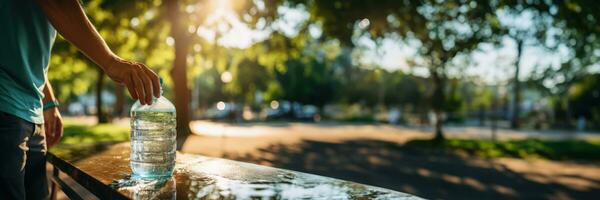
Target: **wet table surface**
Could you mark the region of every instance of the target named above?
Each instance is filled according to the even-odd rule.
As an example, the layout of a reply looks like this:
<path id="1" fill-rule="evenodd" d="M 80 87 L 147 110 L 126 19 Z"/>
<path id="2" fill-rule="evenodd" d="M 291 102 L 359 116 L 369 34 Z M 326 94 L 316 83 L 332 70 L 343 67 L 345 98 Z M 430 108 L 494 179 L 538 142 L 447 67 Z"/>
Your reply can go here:
<path id="1" fill-rule="evenodd" d="M 172 178 L 157 180 L 135 180 L 131 178 L 131 171 L 129 167 L 129 142 L 112 144 L 97 144 L 64 146 L 52 149 L 48 159 L 77 182 L 96 194 L 115 193 L 110 198 L 137 199 L 412 199 L 421 199 L 416 196 L 382 188 L 326 177 L 282 169 L 223 159 L 188 154 L 178 153 L 174 174 Z"/>

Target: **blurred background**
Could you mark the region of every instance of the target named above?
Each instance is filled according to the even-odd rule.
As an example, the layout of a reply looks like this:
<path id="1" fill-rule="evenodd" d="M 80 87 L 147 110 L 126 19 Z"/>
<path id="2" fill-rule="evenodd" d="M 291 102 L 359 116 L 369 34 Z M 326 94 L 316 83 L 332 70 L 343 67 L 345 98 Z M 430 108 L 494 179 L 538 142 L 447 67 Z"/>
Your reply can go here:
<path id="1" fill-rule="evenodd" d="M 182 152 L 221 157 L 344 179 L 392 189 L 434 199 L 591 199 L 600 195 L 600 3 L 593 0 L 568 1 L 556 0 L 451 0 L 447 1 L 429 0 L 159 0 L 139 1 L 84 0 L 83 4 L 88 16 L 118 56 L 146 63 L 165 80 L 164 95 L 177 107 L 178 139 Z M 134 102 L 123 87 L 115 84 L 97 67 L 74 47 L 59 36 L 53 46 L 49 76 L 59 101 L 66 125 L 62 145 L 90 142 L 110 142 L 127 141 L 129 137 L 129 109 Z"/>

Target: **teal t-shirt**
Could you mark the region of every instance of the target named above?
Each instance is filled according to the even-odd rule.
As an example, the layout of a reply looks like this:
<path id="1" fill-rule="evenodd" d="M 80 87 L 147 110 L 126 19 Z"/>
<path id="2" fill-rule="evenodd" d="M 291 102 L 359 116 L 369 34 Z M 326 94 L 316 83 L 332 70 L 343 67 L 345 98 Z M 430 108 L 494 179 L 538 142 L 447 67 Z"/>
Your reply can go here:
<path id="1" fill-rule="evenodd" d="M 51 48 L 57 33 L 40 8 L 34 0 L 0 0 L 0 111 L 11 114 L 36 124 L 43 124 L 42 105 L 43 89 L 47 72 Z"/>

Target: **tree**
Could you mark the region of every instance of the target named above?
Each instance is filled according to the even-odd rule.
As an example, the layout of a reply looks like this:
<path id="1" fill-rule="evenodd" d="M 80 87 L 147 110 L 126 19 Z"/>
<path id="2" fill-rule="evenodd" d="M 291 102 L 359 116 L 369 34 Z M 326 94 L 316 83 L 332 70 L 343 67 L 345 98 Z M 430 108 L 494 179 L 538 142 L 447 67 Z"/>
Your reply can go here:
<path id="1" fill-rule="evenodd" d="M 590 124 L 597 126 L 600 122 L 600 74 L 595 74 L 584 76 L 580 81 L 576 82 L 570 90 L 568 95 L 569 101 L 574 102 L 570 105 L 573 115 L 577 117 L 583 117 L 588 120 L 594 122 Z"/>
<path id="2" fill-rule="evenodd" d="M 502 40 L 502 38 L 507 37 L 514 41 L 516 45 L 516 55 L 514 65 L 513 88 L 513 98 L 511 122 L 511 128 L 516 129 L 520 128 L 520 120 L 521 84 L 520 78 L 521 62 L 524 51 L 526 47 L 531 46 L 546 47 L 550 49 L 556 49 L 556 47 L 549 46 L 545 46 L 548 36 L 551 35 L 550 29 L 552 20 L 550 15 L 544 11 L 548 6 L 539 6 L 525 5 L 527 2 L 517 2 L 513 4 L 509 2 L 496 8 L 496 13 L 500 15 L 501 31 L 497 34 L 498 40 Z"/>
<path id="3" fill-rule="evenodd" d="M 600 55 L 594 52 L 600 47 L 600 35 L 597 24 L 600 19 L 600 8 L 596 5 L 597 1 L 590 0 L 574 1 L 566 1 L 554 0 L 552 1 L 529 1 L 523 2 L 517 1 L 506 4 L 509 8 L 526 9 L 535 11 L 537 15 L 536 21 L 550 24 L 546 26 L 546 31 L 552 31 L 554 34 L 544 33 L 549 40 L 545 40 L 543 45 L 554 50 L 567 50 L 567 55 L 556 55 L 562 57 L 560 66 L 556 68 L 548 67 L 531 77 L 528 84 L 540 89 L 553 98 L 557 115 L 557 120 L 561 126 L 572 127 L 572 103 L 568 94 L 574 84 L 583 79 L 588 72 L 588 68 L 594 65 L 600 61 Z"/>
<path id="4" fill-rule="evenodd" d="M 175 93 L 175 104 L 177 111 L 177 121 L 178 139 L 180 143 L 184 141 L 187 136 L 190 132 L 189 127 L 189 123 L 191 119 L 190 110 L 190 91 L 188 88 L 188 57 L 190 53 L 190 48 L 195 44 L 209 45 L 200 37 L 194 37 L 196 32 L 197 28 L 204 26 L 213 26 L 206 21 L 209 16 L 219 17 L 223 20 L 223 13 L 217 13 L 219 9 L 231 9 L 233 13 L 239 15 L 246 14 L 248 2 L 239 0 L 227 2 L 221 1 L 211 1 L 201 2 L 177 0 L 170 0 L 162 3 L 165 9 L 166 19 L 170 26 L 170 36 L 172 37 L 174 46 L 174 57 L 173 66 L 170 72 L 171 79 L 173 80 Z M 216 37 L 213 44 L 213 48 L 219 45 Z M 206 51 L 197 56 L 211 54 Z M 232 23 L 229 21 L 219 21 L 224 24 Z M 216 32 L 213 27 L 203 27 L 211 29 Z M 226 8 L 220 6 L 230 6 L 232 7 Z M 212 64 L 216 63 L 214 59 Z"/>
<path id="5" fill-rule="evenodd" d="M 170 22 L 170 33 L 174 42 L 175 56 L 170 74 L 172 80 L 173 80 L 175 90 L 175 106 L 177 110 L 177 126 L 178 140 L 183 141 L 190 131 L 189 128 L 189 124 L 191 116 L 190 113 L 190 92 L 187 86 L 188 85 L 187 76 L 187 56 L 191 41 L 190 33 L 187 32 L 187 28 L 181 17 L 181 1 L 176 0 L 165 1 L 167 15 Z"/>
<path id="6" fill-rule="evenodd" d="M 436 116 L 435 139 L 443 139 L 442 120 L 443 109 L 446 99 L 446 91 L 447 69 L 453 67 L 452 61 L 461 54 L 467 54 L 497 31 L 497 20 L 493 12 L 492 5 L 487 1 L 474 1 L 468 4 L 462 4 L 458 1 L 404 1 L 400 2 L 393 0 L 379 1 L 375 2 L 360 0 L 307 1 L 295 0 L 293 4 L 306 6 L 311 15 L 310 19 L 315 24 L 320 24 L 323 31 L 324 36 L 339 39 L 344 45 L 352 46 L 353 38 L 357 37 L 355 30 L 360 30 L 358 36 L 362 35 L 374 38 L 381 38 L 390 35 L 397 35 L 405 41 L 412 42 L 418 50 L 418 55 L 414 62 L 415 64 L 429 69 L 429 75 L 432 82 L 433 91 L 430 97 L 430 104 Z"/>
<path id="7" fill-rule="evenodd" d="M 155 70 L 163 68 L 165 62 L 169 62 L 169 56 L 164 56 L 165 52 L 169 51 L 164 44 L 166 32 L 162 25 L 153 22 L 152 20 L 156 12 L 154 2 L 126 2 L 110 0 L 84 1 L 83 5 L 87 15 L 111 48 L 116 54 L 126 59 L 142 61 Z M 94 69 L 94 64 L 59 36 L 54 44 L 49 73 L 49 77 L 56 89 L 58 98 L 65 104 L 79 95 L 84 94 L 90 89 L 92 84 L 96 84 L 96 103 L 98 119 L 101 123 L 108 120 L 102 104 L 103 100 L 101 94 L 106 88 L 103 80 L 104 76 L 101 70 Z M 116 113 L 122 113 L 126 101 L 123 90 L 118 86 L 114 89 L 117 100 L 115 108 Z"/>
<path id="8" fill-rule="evenodd" d="M 408 111 L 406 108 L 412 109 L 412 111 L 423 112 L 427 106 L 426 101 L 427 86 L 429 83 L 425 79 L 407 74 L 405 74 L 399 71 L 391 72 L 385 71 L 383 81 L 385 82 L 384 87 L 385 87 L 384 104 L 389 107 L 400 106 L 405 110 Z"/>
<path id="9" fill-rule="evenodd" d="M 133 48 L 123 49 L 121 53 L 130 55 L 138 60 L 145 60 L 149 66 L 157 66 L 161 69 L 170 69 L 168 73 L 171 79 L 168 83 L 172 81 L 174 88 L 174 101 L 177 112 L 177 131 L 180 142 L 184 140 L 189 133 L 189 123 L 191 119 L 190 110 L 190 91 L 188 87 L 189 83 L 188 62 L 191 47 L 198 43 L 209 49 L 209 44 L 200 37 L 195 37 L 196 29 L 205 23 L 208 16 L 214 13 L 221 1 L 204 1 L 200 2 L 180 0 L 152 1 L 111 1 L 107 0 L 100 3 L 101 7 L 109 11 L 108 15 L 116 14 L 118 20 L 106 20 L 118 24 L 128 26 L 129 36 L 139 40 Z M 231 2 L 234 11 L 241 12 L 247 4 L 242 1 Z M 195 56 L 206 56 L 209 52 L 199 52 Z M 110 28 L 115 28 L 114 25 L 106 25 Z M 173 62 L 168 66 L 167 62 Z M 158 73 L 164 75 L 166 73 Z"/>
<path id="10" fill-rule="evenodd" d="M 567 112 L 564 112 L 567 127 L 572 127 L 571 123 L 574 112 L 571 110 L 579 104 L 566 96 L 571 91 L 575 84 L 581 80 L 585 80 L 588 72 L 588 68 L 600 62 L 600 54 L 596 53 L 600 46 L 600 32 L 597 25 L 600 20 L 600 8 L 596 5 L 597 1 L 584 0 L 575 2 L 557 1 L 553 1 L 553 8 L 546 11 L 553 16 L 553 25 L 563 32 L 556 37 L 560 44 L 565 46 L 571 51 L 569 59 L 563 62 L 557 70 L 550 69 L 546 75 L 542 80 L 550 80 L 556 83 L 556 88 L 553 92 L 557 96 L 562 98 L 560 105 Z"/>
<path id="11" fill-rule="evenodd" d="M 98 68 L 93 69 L 94 64 L 79 52 L 65 40 L 60 36 L 54 44 L 50 70 L 49 71 L 49 78 L 55 87 L 60 100 L 65 103 L 73 97 L 85 93 L 91 86 L 95 80 L 96 100 L 96 112 L 98 123 L 107 123 L 109 119 L 103 107 L 103 99 L 101 94 L 104 89 L 104 72 Z M 99 16 L 106 15 L 106 11 L 99 7 L 100 2 L 90 2 L 85 5 L 86 12 L 92 22 L 103 27 L 111 23 Z M 108 42 L 114 41 L 115 37 L 107 36 L 104 33 L 104 36 Z M 96 73 L 96 77 L 92 78 L 94 73 Z"/>
<path id="12" fill-rule="evenodd" d="M 233 81 L 227 86 L 230 86 L 226 88 L 234 94 L 232 95 L 238 97 L 235 99 L 243 105 L 252 105 L 255 101 L 256 93 L 261 91 L 265 91 L 267 88 L 268 81 L 270 81 L 270 74 L 267 70 L 267 68 L 259 64 L 255 61 L 245 58 L 238 64 L 232 67 Z"/>
<path id="13" fill-rule="evenodd" d="M 96 78 L 96 71 L 90 63 L 85 60 L 84 56 L 79 53 L 76 48 L 72 46 L 65 40 L 58 36 L 53 47 L 53 54 L 50 61 L 49 68 L 48 77 L 52 84 L 55 91 L 56 96 L 61 103 L 66 105 L 67 104 L 78 96 L 87 92 L 92 86 Z"/>
<path id="14" fill-rule="evenodd" d="M 276 79 L 282 89 L 280 98 L 289 101 L 315 105 L 320 108 L 333 99 L 335 93 L 334 88 L 334 80 L 331 76 L 332 72 L 325 63 L 309 58 L 308 61 L 295 60 L 295 59 L 287 61 L 285 70 L 275 70 Z"/>

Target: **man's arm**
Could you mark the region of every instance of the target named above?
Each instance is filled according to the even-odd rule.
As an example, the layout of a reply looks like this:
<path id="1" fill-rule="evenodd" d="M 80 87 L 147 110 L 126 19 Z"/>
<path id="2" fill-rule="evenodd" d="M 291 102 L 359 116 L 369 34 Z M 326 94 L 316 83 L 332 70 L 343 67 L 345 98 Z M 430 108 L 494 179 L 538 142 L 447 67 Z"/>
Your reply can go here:
<path id="1" fill-rule="evenodd" d="M 56 30 L 67 40 L 73 44 L 78 48 L 89 58 L 99 65 L 111 79 L 126 86 L 134 99 L 139 99 L 141 104 L 150 104 L 153 96 L 160 97 L 160 88 L 158 76 L 146 66 L 140 63 L 125 61 L 114 54 L 110 49 L 86 16 L 83 9 L 77 0 L 36 0 L 49 20 Z"/>
<path id="2" fill-rule="evenodd" d="M 46 144 L 50 147 L 57 143 L 63 135 L 63 129 L 62 118 L 59 112 L 58 107 L 52 106 L 47 108 L 45 107 L 43 112 L 44 118 L 44 129 L 46 137 Z M 44 96 L 43 100 L 43 104 L 46 105 L 50 102 L 56 101 L 51 85 L 46 76 L 46 82 L 43 90 Z"/>

